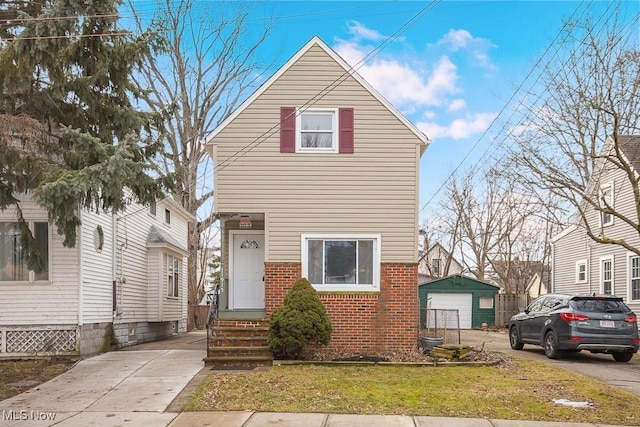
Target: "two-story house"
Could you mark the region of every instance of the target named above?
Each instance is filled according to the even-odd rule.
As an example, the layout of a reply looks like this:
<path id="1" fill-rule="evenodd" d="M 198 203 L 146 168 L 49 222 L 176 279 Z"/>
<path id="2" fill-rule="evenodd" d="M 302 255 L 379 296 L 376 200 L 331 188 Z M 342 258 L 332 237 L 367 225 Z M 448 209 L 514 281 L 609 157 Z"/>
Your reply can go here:
<path id="1" fill-rule="evenodd" d="M 622 220 L 621 216 L 628 218 L 638 218 L 638 208 L 629 174 L 625 169 L 613 164 L 603 156 L 600 166 L 593 175 L 590 184 L 599 195 L 603 207 L 610 206 L 611 210 L 603 209 L 599 211 L 591 207 L 587 208 L 586 220 L 580 220 L 556 236 L 553 241 L 552 292 L 612 294 L 621 296 L 634 311 L 640 311 L 640 256 L 621 245 L 597 243 L 587 235 L 586 224 L 598 236 L 605 236 L 611 239 L 622 239 L 634 248 L 640 248 L 640 236 L 637 228 Z M 626 165 L 634 180 L 639 180 L 640 154 L 640 136 L 621 136 L 618 141 L 622 156 L 616 156 Z M 609 140 L 607 149 L 611 150 L 611 140 Z"/>
<path id="2" fill-rule="evenodd" d="M 412 348 L 418 339 L 418 233 L 418 197 L 419 161 L 428 144 L 428 139 L 319 38 L 314 37 L 270 78 L 212 133 L 206 144 L 214 162 L 215 212 L 220 216 L 223 288 L 220 297 L 220 319 L 236 319 L 240 325 L 247 319 L 265 319 L 282 304 L 285 295 L 299 277 L 306 277 L 318 292 L 334 326 L 330 347 L 361 351 Z"/>
<path id="3" fill-rule="evenodd" d="M 149 207 L 133 204 L 117 214 L 98 213 L 79 209 L 81 224 L 78 228 L 76 247 L 63 247 L 64 239 L 48 221 L 47 212 L 36 204 L 29 195 L 20 195 L 20 203 L 23 214 L 39 246 L 45 268 L 39 273 L 29 270 L 21 254 L 18 223 L 13 210 L 0 211 L 0 357 L 15 357 L 54 354 L 90 354 L 106 350 L 115 344 L 123 347 L 158 339 L 186 331 L 187 307 L 187 227 L 194 217 L 169 197 Z"/>

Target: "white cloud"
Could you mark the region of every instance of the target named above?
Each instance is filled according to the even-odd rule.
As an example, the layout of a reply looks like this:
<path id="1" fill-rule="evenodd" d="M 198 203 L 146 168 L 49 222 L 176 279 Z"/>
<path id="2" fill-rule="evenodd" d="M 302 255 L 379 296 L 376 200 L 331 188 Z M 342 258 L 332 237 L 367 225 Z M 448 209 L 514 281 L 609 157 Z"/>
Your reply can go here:
<path id="1" fill-rule="evenodd" d="M 353 36 L 355 40 L 359 40 L 380 41 L 384 40 L 389 37 L 382 34 L 376 30 L 369 29 L 364 25 L 357 21 L 352 20 L 352 21 L 347 22 L 348 32 Z"/>
<path id="2" fill-rule="evenodd" d="M 447 137 L 456 140 L 467 138 L 475 134 L 481 133 L 488 129 L 491 123 L 497 115 L 496 113 L 476 113 L 478 114 L 468 115 L 464 118 L 455 119 L 447 126 L 442 126 L 436 123 L 430 122 L 418 122 L 416 126 L 432 139 L 443 138 Z"/>
<path id="3" fill-rule="evenodd" d="M 425 119 L 432 120 L 436 117 L 436 113 L 432 111 L 424 111 L 423 114 L 423 116 Z"/>
<path id="4" fill-rule="evenodd" d="M 450 29 L 448 33 L 439 40 L 438 44 L 443 45 L 453 52 L 464 49 L 469 52 L 469 53 L 475 61 L 477 65 L 492 69 L 496 68 L 494 64 L 492 63 L 489 55 L 489 51 L 496 47 L 489 39 L 474 37 L 471 33 L 466 30 L 460 29 L 458 30 Z"/>
<path id="5" fill-rule="evenodd" d="M 463 109 L 466 108 L 466 104 L 465 100 L 461 99 L 455 99 L 450 102 L 450 103 L 447 109 L 448 112 L 455 112 Z"/>
<path id="6" fill-rule="evenodd" d="M 425 70 L 421 67 L 417 66 L 391 58 L 381 58 L 375 57 L 356 70 L 359 74 L 386 98 L 399 108 L 410 106 L 415 107 L 430 105 L 442 105 L 447 95 L 460 92 L 456 84 L 458 79 L 457 68 L 447 57 L 443 55 L 432 70 Z M 359 63 L 368 53 L 368 48 L 360 45 L 354 41 L 338 40 L 335 50 L 348 63 L 353 66 Z"/>
<path id="7" fill-rule="evenodd" d="M 452 51 L 456 51 L 462 48 L 465 48 L 469 42 L 473 41 L 473 36 L 466 30 L 458 30 L 450 29 L 448 33 L 440 39 L 439 43 L 448 46 Z"/>

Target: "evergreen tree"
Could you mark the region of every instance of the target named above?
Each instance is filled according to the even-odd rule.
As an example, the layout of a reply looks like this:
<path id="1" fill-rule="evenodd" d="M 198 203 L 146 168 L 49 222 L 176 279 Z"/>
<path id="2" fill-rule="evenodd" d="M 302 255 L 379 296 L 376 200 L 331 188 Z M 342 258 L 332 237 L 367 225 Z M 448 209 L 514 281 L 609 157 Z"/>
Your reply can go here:
<path id="1" fill-rule="evenodd" d="M 48 211 L 49 219 L 64 237 L 64 246 L 75 246 L 79 208 L 117 212 L 133 200 L 146 204 L 158 196 L 171 177 L 166 175 L 161 180 L 155 179 L 148 159 L 155 154 L 157 145 L 150 140 L 155 118 L 134 108 L 140 89 L 132 83 L 131 76 L 154 45 L 151 36 L 145 34 L 135 37 L 117 27 L 119 1 L 91 0 L 46 0 L 42 2 L 0 2 L 0 151 L 0 210 L 14 207 L 22 230 L 21 246 L 30 269 L 38 270 L 40 263 L 37 246 L 22 216 L 19 194 L 30 193 L 38 204 Z"/>

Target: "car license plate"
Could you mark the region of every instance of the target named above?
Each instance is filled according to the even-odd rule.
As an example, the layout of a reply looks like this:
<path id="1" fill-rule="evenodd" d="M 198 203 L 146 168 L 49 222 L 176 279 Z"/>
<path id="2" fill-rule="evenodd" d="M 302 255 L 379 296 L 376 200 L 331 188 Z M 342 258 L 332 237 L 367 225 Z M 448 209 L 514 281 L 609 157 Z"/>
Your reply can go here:
<path id="1" fill-rule="evenodd" d="M 600 320 L 600 327 L 612 328 L 615 327 L 615 322 L 612 320 Z"/>

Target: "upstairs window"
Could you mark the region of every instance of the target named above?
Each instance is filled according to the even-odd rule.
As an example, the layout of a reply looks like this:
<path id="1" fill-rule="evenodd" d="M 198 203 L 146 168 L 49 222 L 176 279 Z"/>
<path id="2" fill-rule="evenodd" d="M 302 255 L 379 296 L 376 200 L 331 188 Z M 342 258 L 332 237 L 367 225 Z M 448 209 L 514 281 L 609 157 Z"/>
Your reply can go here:
<path id="1" fill-rule="evenodd" d="M 614 209 L 614 203 L 613 184 L 608 184 L 608 185 L 601 187 L 601 205 L 603 209 Z M 602 226 L 612 225 L 614 221 L 614 218 L 612 214 L 608 212 L 601 212 L 601 222 Z"/>
<path id="2" fill-rule="evenodd" d="M 165 223 L 167 224 L 171 224 L 171 211 L 167 209 L 165 209 Z"/>
<path id="3" fill-rule="evenodd" d="M 354 108 L 331 108 L 281 107 L 280 116 L 280 153 L 353 153 L 354 123 Z"/>
<path id="4" fill-rule="evenodd" d="M 441 274 L 441 259 L 437 258 L 433 258 L 435 259 L 432 259 L 432 275 L 435 276 L 440 276 Z"/>

